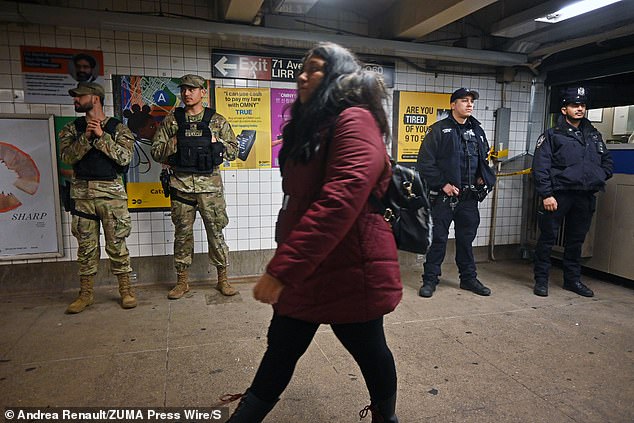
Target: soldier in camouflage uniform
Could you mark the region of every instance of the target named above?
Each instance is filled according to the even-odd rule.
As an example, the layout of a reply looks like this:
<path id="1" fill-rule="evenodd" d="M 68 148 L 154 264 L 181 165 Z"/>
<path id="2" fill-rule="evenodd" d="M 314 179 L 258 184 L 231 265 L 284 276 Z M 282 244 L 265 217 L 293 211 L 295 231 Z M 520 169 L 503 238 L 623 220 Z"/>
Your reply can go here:
<path id="1" fill-rule="evenodd" d="M 189 290 L 188 279 L 188 269 L 192 262 L 194 247 L 193 225 L 198 211 L 203 219 L 208 241 L 208 253 L 211 264 L 216 267 L 218 275 L 217 289 L 224 295 L 229 296 L 234 295 L 238 292 L 227 282 L 228 249 L 221 230 L 228 224 L 223 185 L 218 165 L 225 160 L 231 161 L 236 159 L 238 146 L 234 132 L 225 118 L 214 110 L 203 106 L 202 100 L 206 92 L 206 82 L 202 77 L 190 74 L 182 77 L 179 87 L 184 108 L 176 108 L 166 116 L 154 136 L 151 151 L 152 157 L 158 162 L 169 165 L 173 172 L 170 178 L 171 217 L 175 227 L 174 250 L 174 260 L 177 276 L 177 284 L 168 294 L 169 299 L 179 299 Z"/>
<path id="2" fill-rule="evenodd" d="M 78 242 L 78 255 L 80 282 L 80 292 L 78 298 L 67 307 L 67 313 L 79 313 L 94 302 L 93 289 L 95 276 L 97 272 L 100 255 L 99 237 L 100 233 L 99 223 L 101 220 L 106 242 L 106 251 L 110 259 L 111 271 L 118 279 L 123 308 L 134 308 L 137 303 L 129 278 L 131 271 L 130 258 L 125 239 L 131 232 L 131 220 L 127 207 L 127 196 L 123 183 L 122 176 L 131 160 L 133 154 L 134 136 L 128 128 L 116 119 L 106 117 L 103 110 L 103 103 L 105 95 L 103 87 L 96 83 L 79 83 L 76 88 L 69 90 L 69 94 L 73 97 L 76 112 L 85 112 L 86 116 L 69 123 L 59 132 L 61 161 L 73 166 L 74 175 L 71 184 L 71 197 L 74 202 L 72 209 L 72 232 Z"/>

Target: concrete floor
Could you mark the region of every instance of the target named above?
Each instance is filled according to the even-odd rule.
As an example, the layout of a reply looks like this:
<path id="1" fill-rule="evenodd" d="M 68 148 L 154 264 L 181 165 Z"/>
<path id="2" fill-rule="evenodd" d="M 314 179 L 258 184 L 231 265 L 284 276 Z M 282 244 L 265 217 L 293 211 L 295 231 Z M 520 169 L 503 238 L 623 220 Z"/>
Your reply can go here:
<path id="1" fill-rule="evenodd" d="M 533 296 L 530 263 L 518 261 L 479 264 L 480 279 L 494 291 L 491 297 L 480 297 L 458 288 L 455 266 L 446 264 L 442 281 L 432 299 L 418 298 L 420 273 L 411 269 L 403 271 L 404 299 L 396 311 L 386 317 L 386 334 L 396 360 L 399 379 L 398 413 L 401 423 L 416 422 L 634 422 L 634 290 L 586 277 L 596 296 L 590 300 L 561 289 L 561 269 L 554 269 L 549 298 Z M 14 296 L 0 298 L 0 406 L 60 407 L 65 406 L 149 406 L 153 407 L 210 406 L 223 394 L 241 392 L 249 385 L 264 350 L 271 307 L 253 301 L 250 282 L 236 284 L 241 294 L 225 299 L 207 284 L 197 285 L 183 300 L 167 301 L 168 286 L 150 285 L 138 288 L 139 306 L 131 310 L 121 310 L 116 289 L 99 288 L 94 305 L 79 315 L 64 315 L 65 306 L 75 297 L 75 291 L 53 296 Z M 293 380 L 266 422 L 359 422 L 358 411 L 369 402 L 360 371 L 327 326 L 322 326 L 309 350 L 299 363 Z"/>

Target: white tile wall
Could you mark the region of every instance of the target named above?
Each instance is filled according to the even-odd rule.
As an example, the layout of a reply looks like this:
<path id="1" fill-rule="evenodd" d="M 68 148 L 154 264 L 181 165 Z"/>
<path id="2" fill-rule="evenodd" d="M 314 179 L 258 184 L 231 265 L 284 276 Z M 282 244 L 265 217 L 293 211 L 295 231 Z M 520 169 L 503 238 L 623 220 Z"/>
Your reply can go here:
<path id="1" fill-rule="evenodd" d="M 107 95 L 106 114 L 113 115 L 111 76 L 115 74 L 142 74 L 154 76 L 177 77 L 193 71 L 207 78 L 211 78 L 211 51 L 212 47 L 245 48 L 244 43 L 234 40 L 227 40 L 183 37 L 179 35 L 152 34 L 77 28 L 71 29 L 40 25 L 0 24 L 0 89 L 22 89 L 19 46 L 24 44 L 56 47 L 97 49 L 103 51 Z M 505 87 L 505 102 L 502 101 L 502 88 L 493 75 L 469 75 L 470 66 L 462 67 L 462 76 L 420 72 L 402 61 L 396 60 L 395 90 L 438 92 L 449 93 L 463 85 L 479 91 L 482 98 L 476 102 L 474 115 L 481 121 L 491 143 L 495 143 L 493 111 L 503 105 L 512 109 L 510 156 L 521 154 L 525 149 L 528 134 L 530 75 L 520 73 L 514 82 Z M 274 248 L 274 231 L 276 215 L 281 205 L 281 181 L 278 169 L 232 170 L 222 172 L 225 185 L 227 209 L 230 221 L 223 234 L 231 251 Z M 127 243 L 133 257 L 173 254 L 173 226 L 168 212 L 132 213 L 133 229 Z M 496 244 L 512 244 L 520 241 L 522 184 L 520 177 L 500 178 L 496 226 Z M 322 23 L 325 18 L 329 26 L 367 34 L 367 23 L 352 14 L 328 15 L 329 11 L 316 9 L 310 21 Z M 71 106 L 10 102 L 0 104 L 0 113 L 49 113 L 68 116 L 75 113 Z M 121 1 L 101 0 L 97 2 L 82 0 L 82 7 L 116 10 L 158 11 L 158 1 Z M 163 4 L 163 10 L 172 13 L 195 13 L 200 17 L 208 17 L 211 13 L 206 3 L 183 0 Z M 481 205 L 481 223 L 474 246 L 488 245 L 491 223 L 492 198 L 488 198 Z M 62 233 L 65 257 L 59 260 L 75 260 L 77 243 L 70 231 L 70 216 L 64 212 L 62 218 Z M 226 79 L 217 79 L 217 87 L 258 87 L 293 88 L 293 84 Z M 208 248 L 202 221 L 198 219 L 195 228 L 195 251 L 205 253 Z M 545 96 L 543 86 L 538 84 L 537 103 L 543 104 Z M 41 260 L 2 261 L 0 264 L 37 262 Z M 541 114 L 532 128 L 542 128 Z M 541 130 L 533 129 L 532 137 L 536 139 Z"/>

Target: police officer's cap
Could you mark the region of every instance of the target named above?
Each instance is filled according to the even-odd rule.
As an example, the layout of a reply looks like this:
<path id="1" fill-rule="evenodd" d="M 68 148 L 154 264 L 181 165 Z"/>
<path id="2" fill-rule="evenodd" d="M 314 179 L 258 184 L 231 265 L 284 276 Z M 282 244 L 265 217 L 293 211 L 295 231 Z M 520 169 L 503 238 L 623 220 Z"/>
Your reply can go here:
<path id="1" fill-rule="evenodd" d="M 577 104 L 587 104 L 588 96 L 587 98 L 588 92 L 584 87 L 577 86 L 579 87 L 571 87 L 564 89 L 561 101 L 562 107 L 572 103 Z"/>
<path id="2" fill-rule="evenodd" d="M 188 87 L 206 89 L 206 83 L 205 79 L 197 75 L 191 74 L 187 74 L 182 77 L 180 82 L 178 86 L 180 87 L 184 86 Z"/>
<path id="3" fill-rule="evenodd" d="M 474 101 L 479 99 L 479 94 L 477 91 L 471 90 L 467 88 L 460 88 L 453 92 L 451 96 L 450 103 L 452 103 L 457 100 L 460 99 L 465 98 L 468 96 L 472 96 Z"/>
<path id="4" fill-rule="evenodd" d="M 94 95 L 98 96 L 102 98 L 105 97 L 105 90 L 100 84 L 92 82 L 79 82 L 77 87 L 69 90 L 69 95 L 72 97 L 76 97 L 84 95 Z"/>

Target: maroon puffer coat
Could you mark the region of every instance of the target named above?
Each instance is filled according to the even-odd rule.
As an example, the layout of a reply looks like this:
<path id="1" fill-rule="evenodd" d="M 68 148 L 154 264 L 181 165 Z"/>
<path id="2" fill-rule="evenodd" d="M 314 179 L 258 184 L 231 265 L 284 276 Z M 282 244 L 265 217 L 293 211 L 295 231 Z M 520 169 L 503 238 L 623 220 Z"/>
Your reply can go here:
<path id="1" fill-rule="evenodd" d="M 368 200 L 371 191 L 380 198 L 386 190 L 390 176 L 390 168 L 386 151 L 378 125 L 369 111 L 358 106 L 344 110 L 337 119 L 334 135 L 328 146 L 325 137 L 319 152 L 306 164 L 288 160 L 284 167 L 283 190 L 285 194 L 284 204 L 279 214 L 276 231 L 277 249 L 266 271 L 286 285 L 274 307 L 278 314 L 316 323 L 347 323 L 370 321 L 391 312 L 401 300 L 402 290 L 396 245 L 389 225 L 378 213 L 373 212 Z"/>

